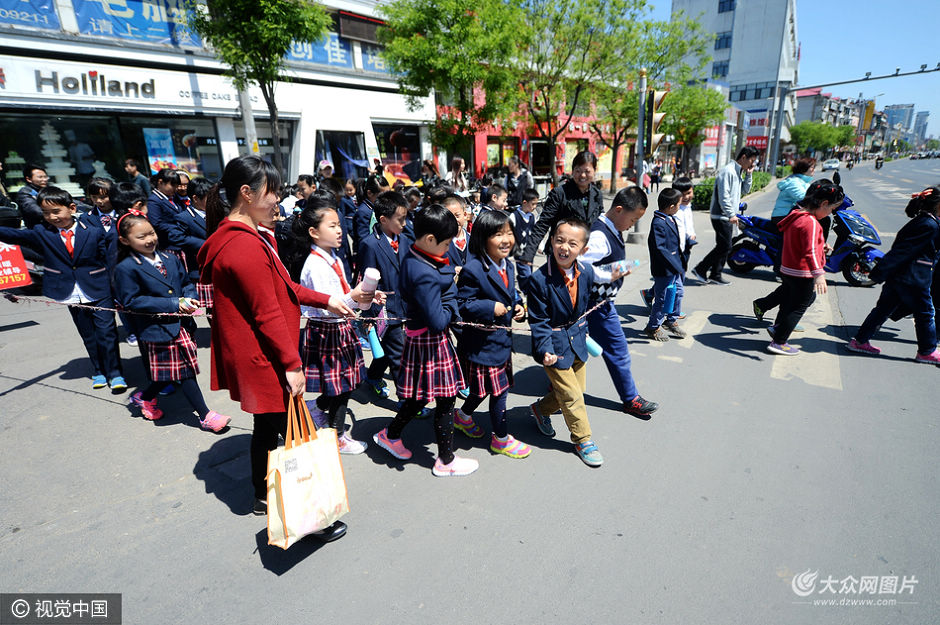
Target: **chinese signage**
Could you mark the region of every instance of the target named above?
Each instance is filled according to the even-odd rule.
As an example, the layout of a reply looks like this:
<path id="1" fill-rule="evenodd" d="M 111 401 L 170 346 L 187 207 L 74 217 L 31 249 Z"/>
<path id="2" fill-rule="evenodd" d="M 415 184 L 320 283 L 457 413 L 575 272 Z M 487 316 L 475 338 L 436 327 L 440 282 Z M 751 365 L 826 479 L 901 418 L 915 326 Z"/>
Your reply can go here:
<path id="1" fill-rule="evenodd" d="M 59 30 L 60 26 L 59 20 L 54 8 L 54 0 L 0 0 L 0 24 Z"/>
<path id="2" fill-rule="evenodd" d="M 746 145 L 754 147 L 760 150 L 767 149 L 768 143 L 768 137 L 764 136 L 748 136 L 746 141 Z"/>
<path id="3" fill-rule="evenodd" d="M 29 285 L 32 281 L 27 269 L 26 263 L 19 247 L 18 246 L 0 243 L 0 290 Z"/>
<path id="4" fill-rule="evenodd" d="M 704 133 L 705 137 L 702 145 L 706 147 L 715 147 L 719 145 L 721 137 L 720 127 L 716 125 L 705 129 Z"/>
<path id="5" fill-rule="evenodd" d="M 83 34 L 129 40 L 143 41 L 175 46 L 202 47 L 201 40 L 187 28 L 185 0 L 72 0 L 80 32 Z"/>
<path id="6" fill-rule="evenodd" d="M 361 43 L 362 57 L 363 70 L 386 74 L 389 73 L 385 60 L 381 55 L 382 47 L 364 43 Z"/>
<path id="7" fill-rule="evenodd" d="M 330 31 L 324 39 L 316 43 L 302 42 L 294 42 L 286 58 L 291 61 L 312 63 L 334 67 L 353 68 L 353 57 L 350 41 Z"/>

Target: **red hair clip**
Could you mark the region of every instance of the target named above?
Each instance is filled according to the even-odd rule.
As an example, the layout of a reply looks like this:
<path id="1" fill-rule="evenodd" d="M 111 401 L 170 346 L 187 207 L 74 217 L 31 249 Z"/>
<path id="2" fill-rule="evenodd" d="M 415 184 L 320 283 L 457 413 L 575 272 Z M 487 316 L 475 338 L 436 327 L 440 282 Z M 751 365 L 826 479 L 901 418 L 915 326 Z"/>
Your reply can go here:
<path id="1" fill-rule="evenodd" d="M 121 222 L 126 216 L 131 215 L 139 217 L 146 219 L 144 213 L 136 209 L 130 208 L 122 215 L 118 218 L 116 228 L 120 229 Z"/>
<path id="2" fill-rule="evenodd" d="M 922 199 L 928 197 L 932 195 L 934 190 L 932 188 L 928 188 L 920 192 L 912 194 L 912 199 Z"/>

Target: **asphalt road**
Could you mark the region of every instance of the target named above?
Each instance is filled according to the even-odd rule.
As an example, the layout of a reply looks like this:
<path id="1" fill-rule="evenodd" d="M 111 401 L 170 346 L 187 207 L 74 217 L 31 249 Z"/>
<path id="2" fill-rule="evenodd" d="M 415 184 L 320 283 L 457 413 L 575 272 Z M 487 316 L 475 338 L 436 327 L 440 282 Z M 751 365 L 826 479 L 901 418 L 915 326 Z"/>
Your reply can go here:
<path id="1" fill-rule="evenodd" d="M 792 339 L 804 352 L 793 359 L 766 354 L 768 336 L 750 312 L 750 301 L 776 286 L 769 270 L 733 277 L 731 287 L 688 285 L 684 305 L 689 338 L 653 345 L 640 334 L 646 319 L 637 290 L 650 284 L 645 264 L 627 282 L 617 301 L 631 345 L 634 373 L 641 393 L 662 407 L 646 422 L 620 413 L 601 360 L 589 362 L 588 399 L 594 435 L 606 461 L 602 469 L 587 469 L 574 454 L 559 416 L 554 440 L 539 434 L 524 408 L 546 390 L 545 376 L 523 352 L 516 356 L 516 386 L 510 398 L 510 432 L 535 447 L 525 461 L 491 455 L 484 444 L 457 436 L 462 452 L 481 461 L 481 470 L 468 478 L 438 479 L 429 474 L 434 452 L 431 423 L 415 421 L 403 435 L 416 457 L 402 464 L 372 445 L 366 455 L 343 458 L 350 499 L 349 534 L 330 546 L 306 539 L 286 552 L 266 544 L 264 520 L 247 514 L 251 501 L 248 468 L 249 419 L 222 393 L 206 392 L 210 407 L 235 416 L 231 430 L 218 436 L 201 431 L 179 397 L 160 399 L 167 416 L 154 424 L 130 415 L 123 396 L 91 390 L 81 344 L 64 308 L 0 300 L 0 454 L 2 592 L 123 592 L 124 623 L 453 623 L 934 623 L 940 621 L 937 367 L 916 364 L 912 320 L 888 324 L 873 340 L 885 350 L 877 359 L 849 353 L 842 347 L 874 303 L 878 289 L 849 287 L 838 274 L 804 319 L 805 332 Z M 846 190 L 890 242 L 904 221 L 903 208 L 911 193 L 940 180 L 940 160 L 888 162 L 879 173 L 866 163 L 842 175 Z M 390 420 L 392 404 L 372 405 L 359 393 L 351 404 L 355 437 L 367 440 Z M 144 382 L 136 348 L 121 346 L 131 388 Z M 706 213 L 695 214 L 702 256 L 714 240 Z M 751 213 L 769 215 L 776 192 L 748 197 Z M 203 388 L 208 389 L 208 329 L 199 332 Z M 819 600 L 894 602 L 889 605 L 812 605 Z M 793 576 L 804 573 L 811 594 L 795 593 Z M 627 256 L 647 259 L 646 245 L 631 245 Z M 877 578 L 876 592 L 858 592 L 863 579 Z M 527 350 L 528 337 L 519 334 L 517 348 Z M 889 592 L 894 577 L 903 594 Z"/>

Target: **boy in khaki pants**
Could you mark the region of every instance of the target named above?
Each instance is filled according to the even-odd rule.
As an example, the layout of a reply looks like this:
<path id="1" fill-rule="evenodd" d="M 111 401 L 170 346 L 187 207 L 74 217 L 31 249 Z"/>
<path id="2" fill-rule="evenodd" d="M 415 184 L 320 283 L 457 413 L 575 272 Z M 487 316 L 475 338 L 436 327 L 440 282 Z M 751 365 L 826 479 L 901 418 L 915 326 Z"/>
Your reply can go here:
<path id="1" fill-rule="evenodd" d="M 583 314 L 588 310 L 591 286 L 595 280 L 590 264 L 578 262 L 578 257 L 586 250 L 589 234 L 589 226 L 579 219 L 571 218 L 559 221 L 550 240 L 552 253 L 547 263 L 532 274 L 529 284 L 529 321 L 532 333 L 533 356 L 545 369 L 551 384 L 551 392 L 541 400 L 531 405 L 530 409 L 540 431 L 547 436 L 556 435 L 549 416 L 560 409 L 563 414 L 578 456 L 589 466 L 600 467 L 604 460 L 592 438 L 583 395 L 586 387 L 587 335 L 587 321 Z"/>

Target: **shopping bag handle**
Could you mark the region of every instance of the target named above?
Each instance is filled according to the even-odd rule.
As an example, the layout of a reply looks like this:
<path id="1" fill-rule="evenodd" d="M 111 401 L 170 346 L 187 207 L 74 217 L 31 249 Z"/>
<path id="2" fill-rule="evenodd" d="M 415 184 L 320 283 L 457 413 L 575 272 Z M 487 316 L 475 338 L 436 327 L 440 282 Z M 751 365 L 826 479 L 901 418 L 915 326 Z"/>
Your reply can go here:
<path id="1" fill-rule="evenodd" d="M 285 437 L 285 449 L 290 449 L 303 443 L 308 442 L 317 438 L 316 431 L 316 427 L 301 394 L 297 396 L 291 396 L 288 403 L 288 416 L 287 429 Z"/>

